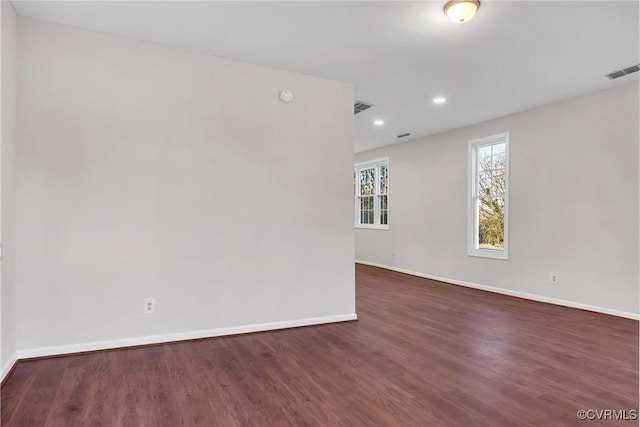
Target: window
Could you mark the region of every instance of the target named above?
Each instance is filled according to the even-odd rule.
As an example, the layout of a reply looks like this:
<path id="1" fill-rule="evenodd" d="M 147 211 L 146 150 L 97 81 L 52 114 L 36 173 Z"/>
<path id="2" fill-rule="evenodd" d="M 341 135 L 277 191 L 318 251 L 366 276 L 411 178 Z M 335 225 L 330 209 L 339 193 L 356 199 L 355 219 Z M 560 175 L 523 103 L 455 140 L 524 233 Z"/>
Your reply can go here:
<path id="1" fill-rule="evenodd" d="M 359 228 L 365 228 L 388 229 L 388 186 L 389 182 L 388 167 L 388 158 L 368 162 L 356 164 L 354 172 L 354 184 L 355 206 L 356 217 L 355 220 L 355 226 Z"/>
<path id="2" fill-rule="evenodd" d="M 501 259 L 508 259 L 508 155 L 509 133 L 505 133 L 484 138 L 469 141 L 470 189 L 469 200 L 468 255 Z"/>

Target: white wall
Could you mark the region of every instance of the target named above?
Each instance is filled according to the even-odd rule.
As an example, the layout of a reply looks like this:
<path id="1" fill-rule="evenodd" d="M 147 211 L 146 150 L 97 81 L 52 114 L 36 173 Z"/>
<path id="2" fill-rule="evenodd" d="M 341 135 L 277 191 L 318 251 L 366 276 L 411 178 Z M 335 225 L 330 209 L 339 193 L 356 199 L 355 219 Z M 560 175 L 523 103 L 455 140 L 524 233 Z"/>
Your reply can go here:
<path id="1" fill-rule="evenodd" d="M 14 182 L 16 135 L 16 44 L 17 24 L 16 15 L 9 1 L 1 1 L 0 7 L 1 23 L 1 56 L 0 79 L 1 116 L 0 123 L 1 192 L 0 227 L 2 250 L 0 289 L 0 380 L 4 377 L 14 360 L 16 351 L 16 294 L 15 271 L 15 187 Z"/>
<path id="2" fill-rule="evenodd" d="M 267 324 L 271 326 L 355 318 L 352 214 L 353 90 L 351 85 L 19 17 L 18 48 L 19 62 L 17 213 L 18 347 L 27 355 L 75 350 L 92 341 L 106 341 L 114 345 L 132 337 L 188 337 L 189 332 Z M 143 315 L 143 298 L 155 296 L 157 308 L 154 315 Z M 280 89 L 292 89 L 296 99 L 288 105 L 277 100 Z"/>
<path id="3" fill-rule="evenodd" d="M 500 288 L 510 293 L 522 293 L 599 308 L 624 315 L 638 315 L 639 253 L 639 151 L 639 90 L 637 82 L 423 139 L 357 154 L 356 162 L 388 156 L 390 163 L 390 231 L 356 229 L 356 259 L 454 281 Z M 468 140 L 510 131 L 510 228 L 508 261 L 467 257 L 467 160 Z M 553 286 L 549 280 L 552 272 L 558 274 L 559 283 Z"/>

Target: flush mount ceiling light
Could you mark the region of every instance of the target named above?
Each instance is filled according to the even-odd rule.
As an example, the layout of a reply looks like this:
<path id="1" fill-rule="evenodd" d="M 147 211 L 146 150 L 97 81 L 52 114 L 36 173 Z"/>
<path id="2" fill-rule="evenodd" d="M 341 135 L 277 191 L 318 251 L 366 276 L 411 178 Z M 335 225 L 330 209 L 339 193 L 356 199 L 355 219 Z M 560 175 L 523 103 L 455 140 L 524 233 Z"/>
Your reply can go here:
<path id="1" fill-rule="evenodd" d="M 452 0 L 447 3 L 444 8 L 444 13 L 449 17 L 451 21 L 457 23 L 461 23 L 466 22 L 470 20 L 474 17 L 476 12 L 480 5 L 480 2 L 477 0 Z"/>
<path id="2" fill-rule="evenodd" d="M 446 98 L 442 97 L 437 97 L 433 99 L 433 103 L 438 104 L 444 103 L 446 100 Z"/>
<path id="3" fill-rule="evenodd" d="M 373 125 L 380 126 L 384 124 L 384 121 L 382 120 L 375 120 L 373 123 L 375 124 Z"/>

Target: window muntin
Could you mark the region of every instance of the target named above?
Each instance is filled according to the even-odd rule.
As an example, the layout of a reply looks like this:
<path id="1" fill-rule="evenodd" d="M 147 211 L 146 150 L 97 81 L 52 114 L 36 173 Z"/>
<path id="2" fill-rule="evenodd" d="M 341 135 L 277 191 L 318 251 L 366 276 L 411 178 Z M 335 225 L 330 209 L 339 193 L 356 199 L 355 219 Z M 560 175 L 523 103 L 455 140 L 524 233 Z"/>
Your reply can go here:
<path id="1" fill-rule="evenodd" d="M 508 147 L 508 134 L 506 133 L 470 141 L 469 145 L 470 173 L 471 180 L 470 185 L 469 240 L 468 255 L 502 259 L 508 258 Z"/>
<path id="2" fill-rule="evenodd" d="M 389 213 L 388 204 L 389 182 L 389 174 L 388 159 L 381 159 L 370 162 L 356 164 L 354 173 L 355 205 L 356 211 L 355 226 L 359 228 L 371 228 L 388 229 L 388 223 Z"/>

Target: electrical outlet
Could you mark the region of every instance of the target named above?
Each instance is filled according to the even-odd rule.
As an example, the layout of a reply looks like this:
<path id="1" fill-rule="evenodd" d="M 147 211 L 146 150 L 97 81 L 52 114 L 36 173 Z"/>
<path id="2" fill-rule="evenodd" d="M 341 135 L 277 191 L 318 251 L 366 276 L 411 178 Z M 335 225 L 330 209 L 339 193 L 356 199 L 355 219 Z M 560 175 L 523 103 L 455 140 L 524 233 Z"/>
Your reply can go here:
<path id="1" fill-rule="evenodd" d="M 554 273 L 552 273 L 551 272 L 550 279 L 551 284 L 557 284 L 558 282 L 558 275 Z"/>
<path id="2" fill-rule="evenodd" d="M 395 252 L 397 251 L 392 251 L 392 258 L 396 258 L 397 253 Z"/>
<path id="3" fill-rule="evenodd" d="M 155 299 L 153 298 L 146 298 L 144 301 L 144 314 L 150 314 L 155 312 Z"/>

